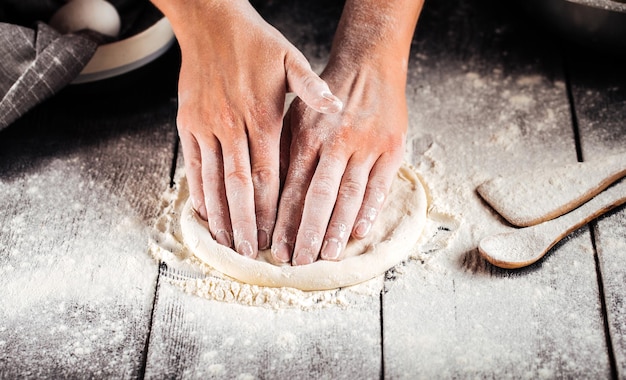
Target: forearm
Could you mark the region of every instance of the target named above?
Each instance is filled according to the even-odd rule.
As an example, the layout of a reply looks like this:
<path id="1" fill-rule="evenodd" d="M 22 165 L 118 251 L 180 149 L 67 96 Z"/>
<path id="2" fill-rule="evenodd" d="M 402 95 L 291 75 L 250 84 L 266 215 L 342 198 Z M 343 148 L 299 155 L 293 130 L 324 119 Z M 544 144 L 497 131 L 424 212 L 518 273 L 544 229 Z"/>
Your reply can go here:
<path id="1" fill-rule="evenodd" d="M 424 0 L 347 0 L 333 43 L 331 54 L 331 62 L 341 67 L 360 66 L 364 63 L 377 66 L 384 72 L 383 68 L 389 68 L 393 70 L 401 69 L 406 70 L 412 37 Z"/>
<path id="2" fill-rule="evenodd" d="M 168 19 L 174 26 L 180 25 L 184 24 L 185 20 L 192 21 L 188 18 L 193 16 L 199 6 L 199 2 L 194 0 L 150 0 Z"/>
<path id="3" fill-rule="evenodd" d="M 191 52 L 198 49 L 209 49 L 215 51 L 225 47 L 229 49 L 232 40 L 237 38 L 248 39 L 245 28 L 240 25 L 248 26 L 252 22 L 253 26 L 264 27 L 265 23 L 247 0 L 150 0 L 168 18 L 181 45 L 182 49 Z"/>

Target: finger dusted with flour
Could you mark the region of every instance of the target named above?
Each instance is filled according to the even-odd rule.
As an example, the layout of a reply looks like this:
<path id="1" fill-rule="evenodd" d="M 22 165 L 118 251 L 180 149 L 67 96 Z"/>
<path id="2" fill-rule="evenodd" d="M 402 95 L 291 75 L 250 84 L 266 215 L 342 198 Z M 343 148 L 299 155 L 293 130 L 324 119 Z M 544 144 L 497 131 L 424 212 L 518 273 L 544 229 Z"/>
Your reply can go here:
<path id="1" fill-rule="evenodd" d="M 343 107 L 342 101 L 332 93 L 327 83 L 320 78 L 314 73 L 305 57 L 299 52 L 288 55 L 285 59 L 285 68 L 286 68 L 289 87 L 300 99 L 317 112 L 330 114 L 339 112 Z"/>

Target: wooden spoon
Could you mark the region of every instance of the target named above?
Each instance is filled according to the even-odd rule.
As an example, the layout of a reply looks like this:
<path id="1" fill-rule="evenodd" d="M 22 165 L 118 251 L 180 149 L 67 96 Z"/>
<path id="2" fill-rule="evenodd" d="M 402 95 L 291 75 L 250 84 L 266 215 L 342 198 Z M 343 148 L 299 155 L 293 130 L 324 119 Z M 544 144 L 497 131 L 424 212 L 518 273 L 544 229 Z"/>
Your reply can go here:
<path id="1" fill-rule="evenodd" d="M 553 220 L 530 227 L 484 237 L 479 244 L 479 251 L 483 257 L 495 266 L 512 269 L 527 266 L 539 260 L 559 241 L 573 231 L 592 220 L 614 208 L 626 202 L 626 179 L 609 188 L 578 208 Z"/>
<path id="2" fill-rule="evenodd" d="M 519 173 L 513 176 L 495 178 L 480 185 L 477 190 L 481 197 L 495 209 L 498 213 L 515 226 L 525 227 L 538 224 L 557 217 L 572 210 L 598 194 L 613 183 L 626 175 L 626 152 L 618 155 L 609 156 L 599 160 L 573 164 L 555 168 L 549 166 L 543 169 L 524 173 Z"/>

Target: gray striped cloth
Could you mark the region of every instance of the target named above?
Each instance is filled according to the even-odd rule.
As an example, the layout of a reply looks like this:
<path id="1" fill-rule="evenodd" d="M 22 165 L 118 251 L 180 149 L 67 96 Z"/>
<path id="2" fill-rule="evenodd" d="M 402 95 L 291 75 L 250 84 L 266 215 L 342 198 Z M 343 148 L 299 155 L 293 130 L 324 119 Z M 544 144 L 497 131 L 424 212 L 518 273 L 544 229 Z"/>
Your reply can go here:
<path id="1" fill-rule="evenodd" d="M 2 130 L 37 104 L 56 93 L 75 79 L 89 61 L 97 49 L 99 37 L 91 33 L 79 33 L 62 35 L 44 23 L 67 0 L 0 0 L 0 130 Z M 122 33 L 132 33 L 133 26 L 150 4 L 148 0 L 109 0 L 118 10 L 122 18 Z"/>
<path id="2" fill-rule="evenodd" d="M 4 128 L 10 124 L 34 106 L 57 92 L 72 81 L 81 71 L 96 51 L 97 43 L 89 38 L 76 34 L 61 35 L 50 27 L 43 23 L 38 23 L 34 29 L 6 23 L 0 23 L 0 55 L 1 59 L 0 70 L 0 129 Z"/>

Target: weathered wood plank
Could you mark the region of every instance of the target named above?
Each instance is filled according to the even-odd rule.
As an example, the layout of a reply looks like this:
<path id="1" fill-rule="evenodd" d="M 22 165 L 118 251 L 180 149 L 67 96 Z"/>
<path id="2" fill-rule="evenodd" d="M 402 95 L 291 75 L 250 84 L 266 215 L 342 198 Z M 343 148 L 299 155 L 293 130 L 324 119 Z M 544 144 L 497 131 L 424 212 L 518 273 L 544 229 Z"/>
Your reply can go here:
<path id="1" fill-rule="evenodd" d="M 448 247 L 425 256 L 424 263 L 410 261 L 396 279 L 387 283 L 383 301 L 384 365 L 386 378 L 473 378 L 608 377 L 610 372 L 589 230 L 581 229 L 539 263 L 525 270 L 513 271 L 498 270 L 479 258 L 475 248 L 481 237 L 508 228 L 476 195 L 474 187 L 491 176 L 558 163 L 576 162 L 576 154 L 564 80 L 560 67 L 560 57 L 550 52 L 555 50 L 548 39 L 528 28 L 529 24 L 495 2 L 478 0 L 463 3 L 444 1 L 427 3 L 416 35 L 409 85 L 411 123 L 409 157 L 420 169 L 431 188 L 435 209 L 455 215 L 461 223 Z"/>
<path id="2" fill-rule="evenodd" d="M 42 105 L 0 134 L 0 290 L 0 378 L 137 378 L 142 374 L 158 268 L 147 252 L 147 230 L 156 214 L 159 196 L 169 182 L 174 135 L 173 120 L 175 105 L 171 100 L 172 87 L 168 85 L 170 94 L 163 93 L 158 85 L 147 91 L 137 88 L 124 91 L 129 96 L 104 96 L 101 92 L 90 93 L 74 88 Z"/>
<path id="3" fill-rule="evenodd" d="M 146 372 L 146 378 L 218 378 L 223 379 L 284 378 L 313 379 L 378 379 L 381 372 L 381 337 L 378 304 L 378 296 L 364 296 L 358 301 L 353 300 L 346 308 L 336 306 L 314 310 L 303 310 L 296 308 L 281 308 L 275 309 L 209 300 L 184 293 L 181 289 L 166 280 L 171 273 L 161 273 L 155 308 Z"/>
<path id="4" fill-rule="evenodd" d="M 568 57 L 568 62 L 571 69 L 572 92 L 581 139 L 581 149 L 584 160 L 593 160 L 612 154 L 626 152 L 626 74 L 624 70 L 626 62 L 615 57 L 603 56 L 590 52 L 575 50 Z M 602 283 L 607 311 L 607 321 L 615 362 L 616 378 L 626 377 L 626 290 L 624 284 L 626 284 L 626 211 L 623 207 L 600 219 L 594 226 L 597 253 L 601 271 Z"/>

